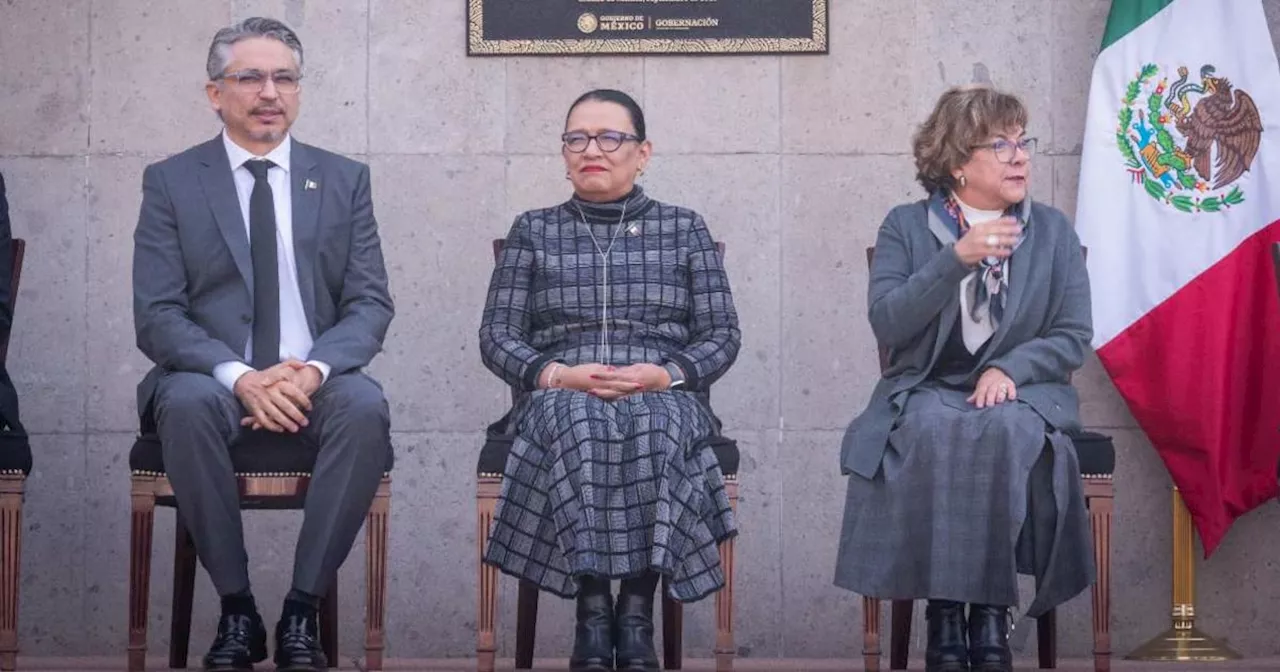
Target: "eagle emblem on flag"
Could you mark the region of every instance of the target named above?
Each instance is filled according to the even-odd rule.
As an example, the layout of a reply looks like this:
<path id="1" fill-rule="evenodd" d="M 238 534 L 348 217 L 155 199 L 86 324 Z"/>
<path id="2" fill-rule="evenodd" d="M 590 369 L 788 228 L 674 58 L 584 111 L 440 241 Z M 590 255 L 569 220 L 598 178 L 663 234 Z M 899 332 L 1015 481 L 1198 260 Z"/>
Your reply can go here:
<path id="1" fill-rule="evenodd" d="M 1199 82 L 1192 81 L 1187 66 L 1177 68 L 1178 79 L 1169 84 L 1167 75 L 1155 80 L 1160 73 L 1159 66 L 1147 63 L 1127 85 L 1119 113 L 1116 141 L 1134 183 L 1141 185 L 1150 196 L 1182 212 L 1216 212 L 1244 202 L 1244 193 L 1236 183 L 1250 168 L 1259 148 L 1263 126 L 1258 109 L 1252 97 L 1244 90 L 1234 87 L 1226 77 L 1217 76 L 1213 64 L 1200 67 Z"/>

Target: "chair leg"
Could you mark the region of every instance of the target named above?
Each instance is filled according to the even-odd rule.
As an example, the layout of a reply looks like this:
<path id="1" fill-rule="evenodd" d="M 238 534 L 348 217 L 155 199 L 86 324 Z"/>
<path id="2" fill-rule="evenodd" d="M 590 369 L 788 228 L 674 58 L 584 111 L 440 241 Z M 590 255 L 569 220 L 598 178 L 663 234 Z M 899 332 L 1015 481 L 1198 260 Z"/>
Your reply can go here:
<path id="1" fill-rule="evenodd" d="M 669 577 L 664 576 L 661 583 L 663 649 L 664 669 L 669 670 L 682 670 L 683 636 L 683 604 L 669 597 Z"/>
<path id="2" fill-rule="evenodd" d="M 890 670 L 907 670 L 907 661 L 909 656 L 914 600 L 893 600 L 891 612 L 890 659 Z"/>
<path id="3" fill-rule="evenodd" d="M 863 646 L 864 668 L 865 672 L 877 672 L 880 668 L 880 635 L 881 629 L 880 606 L 880 600 L 876 598 L 863 596 Z"/>
<path id="4" fill-rule="evenodd" d="M 25 476 L 21 474 L 6 474 L 0 477 L 0 670 L 16 670 L 16 657 L 18 649 L 17 627 L 20 580 L 22 517 L 22 506 Z"/>
<path id="5" fill-rule="evenodd" d="M 339 652 L 338 654 L 339 587 L 336 574 L 328 591 L 321 599 L 319 607 L 319 623 L 321 647 L 331 668 L 338 668 Z"/>
<path id="6" fill-rule="evenodd" d="M 1111 605 L 1111 536 L 1114 493 L 1114 484 L 1110 478 L 1085 478 L 1086 503 L 1089 510 L 1093 538 L 1096 579 L 1092 592 L 1094 651 L 1094 672 L 1109 672 L 1111 661 L 1110 615 Z"/>
<path id="7" fill-rule="evenodd" d="M 185 669 L 188 662 L 195 580 L 197 568 L 197 557 L 193 540 L 178 511 L 176 516 L 175 533 L 174 568 L 169 663 L 170 669 Z"/>
<path id="8" fill-rule="evenodd" d="M 1057 655 L 1057 627 L 1056 610 L 1051 609 L 1037 619 L 1037 630 L 1038 656 L 1040 669 L 1056 669 Z"/>
<path id="9" fill-rule="evenodd" d="M 517 606 L 515 663 L 516 669 L 531 669 L 534 657 L 536 637 L 539 596 L 538 585 L 522 579 L 519 583 Z"/>
<path id="10" fill-rule="evenodd" d="M 129 585 L 129 636 L 127 669 L 131 672 L 140 672 L 145 669 L 149 597 L 149 588 L 157 480 L 154 476 L 135 475 L 132 479 L 131 506 L 132 510 L 131 521 L 130 568 Z"/>
<path id="11" fill-rule="evenodd" d="M 733 608 L 735 585 L 735 538 L 730 538 L 720 544 L 719 552 L 725 583 L 723 588 L 715 594 L 715 603 L 717 630 L 715 652 L 717 672 L 732 672 L 736 650 L 733 627 Z M 738 507 L 738 483 L 735 477 L 725 478 L 725 490 L 732 508 L 736 514 Z"/>
<path id="12" fill-rule="evenodd" d="M 378 672 L 382 669 L 385 644 L 385 621 L 387 586 L 389 502 L 391 480 L 389 476 L 384 476 L 373 501 L 366 522 L 366 592 L 367 596 L 366 609 L 365 667 L 368 672 Z"/>
<path id="13" fill-rule="evenodd" d="M 498 569 L 483 562 L 483 556 L 501 486 L 501 476 L 481 476 L 477 479 L 477 555 L 478 577 L 477 634 L 477 672 L 494 672 L 496 649 L 495 618 L 497 603 Z"/>

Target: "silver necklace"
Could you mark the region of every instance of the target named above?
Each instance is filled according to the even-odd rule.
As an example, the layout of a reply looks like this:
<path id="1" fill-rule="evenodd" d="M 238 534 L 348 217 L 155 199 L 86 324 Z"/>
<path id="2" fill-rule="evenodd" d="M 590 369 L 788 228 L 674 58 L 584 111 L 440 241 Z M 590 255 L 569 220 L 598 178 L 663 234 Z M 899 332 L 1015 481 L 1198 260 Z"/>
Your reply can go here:
<path id="1" fill-rule="evenodd" d="M 575 204 L 579 217 L 602 261 L 602 273 L 601 288 L 602 298 L 600 340 L 601 363 L 608 364 L 611 360 L 611 345 L 608 338 L 608 331 L 607 327 L 609 300 L 609 262 L 612 249 L 624 224 L 628 204 L 624 202 L 619 222 L 609 240 L 609 244 L 607 248 L 602 249 L 590 226 L 580 205 Z"/>

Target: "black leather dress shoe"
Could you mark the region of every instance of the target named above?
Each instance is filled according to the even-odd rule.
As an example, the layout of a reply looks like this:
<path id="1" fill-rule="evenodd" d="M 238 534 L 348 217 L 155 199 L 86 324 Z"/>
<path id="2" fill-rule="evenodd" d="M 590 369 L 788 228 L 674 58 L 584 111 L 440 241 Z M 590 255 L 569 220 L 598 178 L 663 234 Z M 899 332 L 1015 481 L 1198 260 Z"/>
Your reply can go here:
<path id="1" fill-rule="evenodd" d="M 203 669 L 209 672 L 241 672 L 253 669 L 253 664 L 265 660 L 267 656 L 265 627 L 259 615 L 224 614 L 219 621 L 217 633 L 210 649 L 203 659 Z"/>
<path id="2" fill-rule="evenodd" d="M 926 611 L 927 625 L 926 672 L 965 672 L 969 670 L 964 603 L 941 600 L 929 600 Z"/>
<path id="3" fill-rule="evenodd" d="M 328 668 L 328 662 L 320 646 L 317 619 L 313 616 L 291 614 L 283 616 L 276 626 L 276 642 L 274 659 L 278 672 L 325 672 Z"/>
<path id="4" fill-rule="evenodd" d="M 976 672 L 1013 672 L 1012 655 L 1009 644 L 1008 629 L 1009 621 L 1007 608 L 988 605 L 972 604 L 970 608 L 968 625 L 970 669 Z"/>
<path id="5" fill-rule="evenodd" d="M 583 576 L 576 602 L 576 621 L 573 651 L 570 660 L 570 672 L 607 672 L 613 669 L 613 602 L 608 579 Z"/>
<path id="6" fill-rule="evenodd" d="M 620 671 L 635 672 L 659 672 L 660 668 L 654 643 L 654 633 L 653 610 L 654 597 L 652 589 L 645 593 L 628 592 L 625 582 L 619 595 L 615 615 L 615 669 Z"/>

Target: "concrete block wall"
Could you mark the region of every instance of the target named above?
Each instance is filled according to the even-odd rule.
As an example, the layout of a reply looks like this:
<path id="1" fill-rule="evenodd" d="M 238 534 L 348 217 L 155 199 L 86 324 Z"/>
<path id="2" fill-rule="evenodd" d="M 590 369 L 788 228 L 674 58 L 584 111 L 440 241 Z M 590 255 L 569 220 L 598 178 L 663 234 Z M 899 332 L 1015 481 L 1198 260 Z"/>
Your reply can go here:
<path id="1" fill-rule="evenodd" d="M 645 106 L 657 156 L 643 182 L 653 196 L 700 210 L 723 241 L 746 336 L 739 363 L 717 388 L 717 408 L 744 449 L 737 636 L 744 657 L 850 656 L 860 649 L 860 599 L 830 585 L 844 485 L 836 467 L 839 432 L 865 402 L 878 374 L 873 339 L 865 318 L 865 249 L 889 206 L 917 196 L 907 138 L 945 85 L 986 79 L 1025 97 L 1043 153 L 1034 160 L 1033 195 L 1073 213 L 1089 76 L 1109 4 L 1106 0 L 841 0 L 831 8 L 831 54 L 823 56 L 467 58 L 464 45 L 465 3 L 450 0 L 7 0 L 0 2 L 0 168 L 8 182 L 15 234 L 30 242 L 9 359 L 37 456 L 27 498 L 21 626 L 25 653 L 71 655 L 122 652 L 126 641 L 128 450 L 135 427 L 134 386 L 148 366 L 133 346 L 128 265 L 144 165 L 213 136 L 219 128 L 202 95 L 205 50 L 215 29 L 250 14 L 274 15 L 294 25 L 306 46 L 308 66 L 297 138 L 368 161 L 398 311 L 385 352 L 372 367 L 389 394 L 399 455 L 394 484 L 388 646 L 393 657 L 464 656 L 474 650 L 475 577 L 474 466 L 483 427 L 503 412 L 507 391 L 480 365 L 475 336 L 489 271 L 489 239 L 503 235 L 518 212 L 567 197 L 557 140 L 568 102 L 588 88 L 607 85 L 632 92 Z M 1115 651 L 1122 654 L 1169 625 L 1170 486 L 1163 467 L 1095 361 L 1078 376 L 1087 424 L 1115 435 L 1117 448 L 1113 629 Z M 1241 521 L 1215 557 L 1199 566 L 1199 623 L 1251 656 L 1280 654 L 1280 572 L 1273 549 L 1280 543 L 1280 509 L 1271 504 Z M 255 589 L 271 620 L 288 585 L 297 514 L 276 511 L 246 516 Z M 158 514 L 151 606 L 152 650 L 167 645 L 172 512 Z M 342 647 L 356 653 L 362 637 L 363 547 L 358 546 L 341 575 Z M 546 654 L 568 655 L 572 605 L 545 597 L 539 646 Z M 1059 628 L 1063 655 L 1085 656 L 1091 646 L 1087 595 L 1064 607 Z M 692 606 L 686 621 L 690 656 L 709 656 L 714 630 L 709 602 Z M 203 572 L 198 582 L 193 651 L 201 652 L 214 626 L 216 599 Z M 503 654 L 513 651 L 514 585 L 505 581 L 501 622 Z M 1265 0 L 1273 36 L 1280 36 L 1280 0 Z"/>

